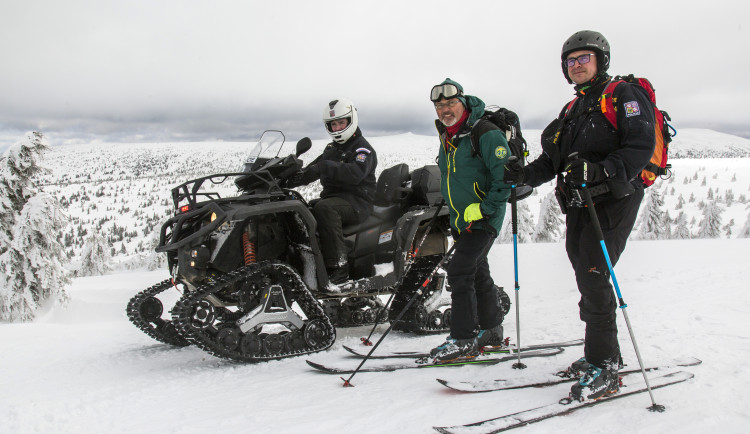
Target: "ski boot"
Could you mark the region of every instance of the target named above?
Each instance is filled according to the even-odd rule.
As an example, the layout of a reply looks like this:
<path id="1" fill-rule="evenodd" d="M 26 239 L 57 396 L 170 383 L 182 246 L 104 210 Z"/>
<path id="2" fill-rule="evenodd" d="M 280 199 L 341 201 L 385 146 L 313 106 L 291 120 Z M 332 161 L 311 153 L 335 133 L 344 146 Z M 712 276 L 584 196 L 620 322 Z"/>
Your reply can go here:
<path id="1" fill-rule="evenodd" d="M 618 365 L 614 364 L 602 369 L 590 363 L 585 372 L 578 382 L 571 387 L 570 396 L 572 400 L 582 401 L 587 400 L 595 400 L 607 394 L 612 394 L 619 391 L 620 383 L 620 379 L 618 373 Z"/>
<path id="2" fill-rule="evenodd" d="M 486 330 L 480 330 L 477 336 L 477 344 L 480 349 L 484 347 L 502 347 L 507 345 L 503 338 L 503 328 L 501 324 Z"/>
<path id="3" fill-rule="evenodd" d="M 455 339 L 449 336 L 444 343 L 431 350 L 430 354 L 434 363 L 442 363 L 452 361 L 457 359 L 472 358 L 476 357 L 479 353 L 479 348 L 476 337 L 465 339 Z"/>
<path id="4" fill-rule="evenodd" d="M 591 365 L 586 361 L 585 357 L 582 357 L 574 362 L 566 369 L 558 372 L 556 375 L 563 378 L 581 378 L 586 372 Z"/>
<path id="5" fill-rule="evenodd" d="M 337 285 L 341 284 L 349 280 L 349 271 L 347 265 L 342 267 L 337 267 L 333 269 L 329 272 L 329 280 L 332 284 Z"/>
<path id="6" fill-rule="evenodd" d="M 586 372 L 591 365 L 591 364 L 587 362 L 585 357 L 582 357 L 574 362 L 566 369 L 557 373 L 556 375 L 563 378 L 581 378 Z M 618 356 L 618 360 L 617 369 L 618 371 L 624 367 L 623 361 L 621 356 Z"/>

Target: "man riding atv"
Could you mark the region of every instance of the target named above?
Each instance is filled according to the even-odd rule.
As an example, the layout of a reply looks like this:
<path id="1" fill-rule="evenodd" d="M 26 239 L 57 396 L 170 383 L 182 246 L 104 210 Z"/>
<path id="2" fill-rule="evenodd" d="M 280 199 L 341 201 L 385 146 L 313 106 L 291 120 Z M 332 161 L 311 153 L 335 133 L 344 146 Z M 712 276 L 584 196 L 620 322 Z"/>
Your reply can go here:
<path id="1" fill-rule="evenodd" d="M 326 268 L 331 283 L 340 284 L 349 279 L 349 267 L 343 231 L 343 227 L 363 222 L 371 214 L 376 186 L 375 172 L 377 165 L 377 156 L 375 151 L 363 136 L 359 128 L 356 108 L 351 101 L 341 98 L 328 103 L 323 114 L 323 121 L 327 131 L 334 141 L 327 145 L 323 153 L 295 175 L 286 184 L 291 188 L 320 180 L 323 188 L 319 199 L 311 202 L 312 212 L 318 223 L 318 231 Z"/>

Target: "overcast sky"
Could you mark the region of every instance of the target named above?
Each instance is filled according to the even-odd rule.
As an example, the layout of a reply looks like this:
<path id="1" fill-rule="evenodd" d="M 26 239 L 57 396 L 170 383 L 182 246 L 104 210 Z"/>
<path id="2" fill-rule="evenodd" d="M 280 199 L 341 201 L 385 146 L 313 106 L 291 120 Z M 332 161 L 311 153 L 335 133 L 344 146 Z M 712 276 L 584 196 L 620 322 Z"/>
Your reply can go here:
<path id="1" fill-rule="evenodd" d="M 747 0 L 590 2 L 514 0 L 474 1 L 235 0 L 145 0 L 1 0 L 0 7 L 0 147 L 21 139 L 26 131 L 41 130 L 53 145 L 76 142 L 254 140 L 267 128 L 284 130 L 288 137 L 326 137 L 320 117 L 328 101 L 343 96 L 355 101 L 365 137 L 399 133 L 434 134 L 434 112 L 428 97 L 430 88 L 448 76 L 462 84 L 467 93 L 518 112 L 523 128 L 543 128 L 572 96 L 572 88 L 563 78 L 560 66 L 561 44 L 577 30 L 590 29 L 602 32 L 612 47 L 611 73 L 632 73 L 652 79 L 661 108 L 669 112 L 676 127 L 703 127 L 750 137 L 750 56 L 750 4 Z"/>

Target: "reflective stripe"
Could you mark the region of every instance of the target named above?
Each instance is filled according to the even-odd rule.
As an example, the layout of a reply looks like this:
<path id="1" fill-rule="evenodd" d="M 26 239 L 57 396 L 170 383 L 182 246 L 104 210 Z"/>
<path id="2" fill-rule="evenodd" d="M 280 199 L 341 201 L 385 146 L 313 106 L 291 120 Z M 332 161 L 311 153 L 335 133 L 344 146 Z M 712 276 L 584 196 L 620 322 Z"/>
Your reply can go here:
<path id="1" fill-rule="evenodd" d="M 486 196 L 486 195 L 479 187 L 478 182 L 475 182 L 473 188 L 474 186 L 474 192 L 480 200 L 483 200 Z"/>
<path id="2" fill-rule="evenodd" d="M 460 235 L 460 229 L 458 229 L 458 220 L 461 214 L 455 207 L 452 202 L 451 190 L 450 185 L 450 180 L 451 166 L 453 169 L 454 174 L 455 172 L 455 153 L 456 147 L 450 154 L 446 155 L 446 162 L 448 166 L 446 182 L 447 186 L 448 194 L 448 201 L 452 209 L 456 212 L 457 216 L 454 225 L 459 233 Z M 450 160 L 452 156 L 453 160 L 452 165 Z M 452 142 L 448 144 L 452 146 Z"/>

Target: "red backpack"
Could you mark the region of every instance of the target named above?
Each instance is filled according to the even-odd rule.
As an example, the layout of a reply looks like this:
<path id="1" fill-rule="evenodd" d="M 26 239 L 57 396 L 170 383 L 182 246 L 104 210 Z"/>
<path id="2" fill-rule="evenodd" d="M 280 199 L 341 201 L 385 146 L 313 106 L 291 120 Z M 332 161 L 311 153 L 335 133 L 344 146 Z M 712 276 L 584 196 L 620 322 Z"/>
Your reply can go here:
<path id="1" fill-rule="evenodd" d="M 651 186 L 658 177 L 669 178 L 671 174 L 671 164 L 667 164 L 668 154 L 668 146 L 676 132 L 674 128 L 667 122 L 671 120 L 667 112 L 659 110 L 656 106 L 655 95 L 655 89 L 647 78 L 638 78 L 631 74 L 627 76 L 617 76 L 610 81 L 599 99 L 599 104 L 601 111 L 614 128 L 618 128 L 615 102 L 612 96 L 617 85 L 624 82 L 637 84 L 646 90 L 653 105 L 655 117 L 655 146 L 653 155 L 640 175 L 646 187 Z M 577 101 L 577 96 L 568 105 L 565 112 L 565 117 Z"/>

